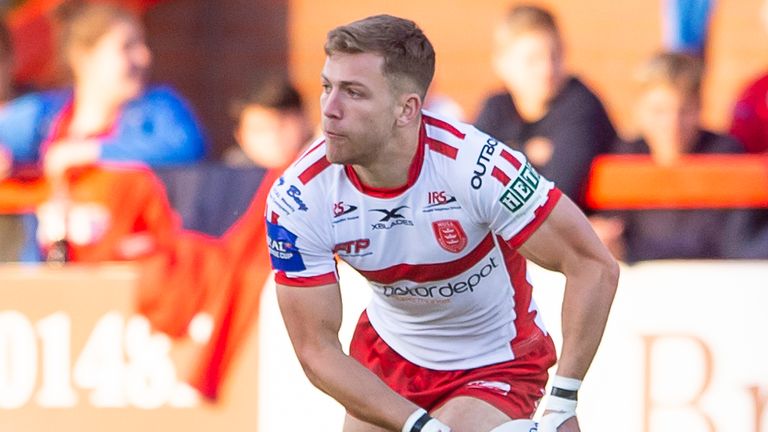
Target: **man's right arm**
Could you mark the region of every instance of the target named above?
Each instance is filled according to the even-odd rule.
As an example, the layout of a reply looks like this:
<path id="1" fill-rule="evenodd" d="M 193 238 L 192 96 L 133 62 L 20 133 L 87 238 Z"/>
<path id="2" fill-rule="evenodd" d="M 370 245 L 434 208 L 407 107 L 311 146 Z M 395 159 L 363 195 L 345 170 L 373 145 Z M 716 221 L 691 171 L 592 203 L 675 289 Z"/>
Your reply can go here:
<path id="1" fill-rule="evenodd" d="M 351 415 L 361 420 L 392 431 L 400 431 L 407 419 L 418 409 L 416 405 L 397 394 L 371 372 L 354 359 L 344 353 L 338 338 L 338 334 L 342 318 L 342 303 L 338 283 L 309 288 L 277 284 L 277 298 L 288 333 L 298 358 L 308 378 L 315 386 L 335 399 L 344 406 Z"/>

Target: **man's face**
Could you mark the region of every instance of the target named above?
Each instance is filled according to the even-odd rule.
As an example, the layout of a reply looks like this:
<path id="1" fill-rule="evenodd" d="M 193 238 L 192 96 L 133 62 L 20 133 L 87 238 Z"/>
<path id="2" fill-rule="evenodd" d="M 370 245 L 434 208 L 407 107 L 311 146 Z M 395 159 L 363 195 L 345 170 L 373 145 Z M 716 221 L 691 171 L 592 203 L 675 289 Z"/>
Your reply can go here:
<path id="1" fill-rule="evenodd" d="M 126 101 L 139 96 L 144 87 L 149 68 L 151 64 L 151 54 L 146 44 L 142 30 L 132 23 L 125 21 L 120 21 L 115 23 L 107 33 L 100 38 L 92 48 L 77 52 L 72 61 L 72 67 L 77 81 L 84 80 L 99 83 L 107 91 L 114 92 L 114 98 L 122 101 Z"/>
<path id="2" fill-rule="evenodd" d="M 699 104 L 695 97 L 688 96 L 679 90 L 667 85 L 660 84 L 647 88 L 638 100 L 638 120 L 639 132 L 645 139 L 655 159 L 661 164 L 672 163 L 681 155 L 689 152 L 698 134 L 699 126 Z"/>
<path id="3" fill-rule="evenodd" d="M 513 95 L 536 101 L 547 101 L 553 96 L 562 78 L 563 72 L 562 67 L 561 50 L 555 36 L 548 32 L 542 31 L 531 31 L 516 36 L 505 42 L 499 42 L 500 48 L 494 59 L 495 68 L 498 75 Z"/>
<path id="4" fill-rule="evenodd" d="M 400 108 L 395 92 L 389 80 L 383 73 L 383 57 L 370 53 L 351 54 L 335 53 L 327 57 L 322 73 L 322 81 L 323 91 L 321 96 L 322 126 L 327 145 L 326 158 L 333 163 L 363 165 L 373 160 L 392 136 L 396 125 L 396 117 Z"/>
<path id="5" fill-rule="evenodd" d="M 306 135 L 302 116 L 300 112 L 282 111 L 257 105 L 249 105 L 242 111 L 235 134 L 237 141 L 248 157 L 257 165 L 269 168 L 283 167 L 292 161 L 303 145 Z"/>

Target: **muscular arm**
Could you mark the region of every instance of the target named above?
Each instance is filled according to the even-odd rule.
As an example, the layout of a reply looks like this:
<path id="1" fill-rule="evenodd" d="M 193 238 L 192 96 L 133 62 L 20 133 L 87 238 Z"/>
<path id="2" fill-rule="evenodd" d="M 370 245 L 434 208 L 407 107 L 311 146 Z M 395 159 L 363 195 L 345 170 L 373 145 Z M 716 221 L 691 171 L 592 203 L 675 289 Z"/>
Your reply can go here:
<path id="1" fill-rule="evenodd" d="M 596 352 L 602 336 L 617 285 L 619 272 L 618 266 L 607 249 L 598 238 L 582 213 L 567 196 L 563 196 L 545 221 L 520 248 L 520 252 L 527 258 L 545 268 L 563 273 L 567 279 L 562 309 L 563 344 L 557 374 L 561 376 L 582 379 L 586 373 Z"/>
<path id="2" fill-rule="evenodd" d="M 361 364 L 343 352 L 338 337 L 338 333 L 342 318 L 342 304 L 338 284 L 334 284 L 311 288 L 298 288 L 277 284 L 277 297 L 280 309 L 296 354 L 307 376 L 315 386 L 335 399 L 345 407 L 351 415 L 366 422 L 394 431 L 400 431 L 405 420 L 419 407 L 398 395 Z"/>

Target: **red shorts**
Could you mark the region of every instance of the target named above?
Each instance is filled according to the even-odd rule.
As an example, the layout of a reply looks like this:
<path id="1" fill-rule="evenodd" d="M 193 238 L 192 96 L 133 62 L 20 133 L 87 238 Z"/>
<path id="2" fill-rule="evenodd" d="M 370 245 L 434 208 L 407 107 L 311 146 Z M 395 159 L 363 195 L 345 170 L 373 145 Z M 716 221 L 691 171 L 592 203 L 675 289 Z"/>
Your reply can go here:
<path id="1" fill-rule="evenodd" d="M 465 396 L 480 399 L 490 404 L 514 419 L 531 419 L 541 398 L 548 379 L 548 370 L 556 361 L 556 352 L 551 338 L 541 332 L 535 332 L 533 348 L 520 357 L 510 361 L 467 370 L 443 371 L 428 369 L 409 362 L 389 347 L 380 337 L 370 324 L 367 313 L 363 312 L 358 323 L 350 345 L 350 355 L 374 373 L 396 392 L 430 412 L 454 397 Z"/>

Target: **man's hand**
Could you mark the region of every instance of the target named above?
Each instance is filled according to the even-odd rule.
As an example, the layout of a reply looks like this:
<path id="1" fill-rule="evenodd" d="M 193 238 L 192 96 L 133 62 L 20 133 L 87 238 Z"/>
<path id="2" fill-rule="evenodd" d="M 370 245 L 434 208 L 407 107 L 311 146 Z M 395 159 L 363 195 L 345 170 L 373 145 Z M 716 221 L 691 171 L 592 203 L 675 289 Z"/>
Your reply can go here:
<path id="1" fill-rule="evenodd" d="M 428 422 L 421 430 L 421 432 L 451 432 L 450 426 L 449 427 L 438 420 L 434 418 Z"/>
<path id="2" fill-rule="evenodd" d="M 555 375 L 552 381 L 552 387 L 551 394 L 546 397 L 545 402 L 545 410 L 538 427 L 538 432 L 578 432 L 580 431 L 576 417 L 576 408 L 578 403 L 577 399 L 578 391 L 581 385 L 581 380 L 572 378 Z"/>
<path id="3" fill-rule="evenodd" d="M 562 417 L 558 413 L 547 411 L 542 417 L 538 424 L 537 432 L 580 432 L 580 428 L 578 424 L 577 417 L 574 415 L 561 423 Z"/>
<path id="4" fill-rule="evenodd" d="M 78 166 L 83 166 L 91 164 L 97 161 L 100 155 L 100 146 L 97 140 L 90 139 L 84 140 L 63 140 L 54 142 L 46 152 L 44 156 L 44 171 L 46 176 L 50 178 L 58 178 L 64 175 L 68 169 Z"/>

